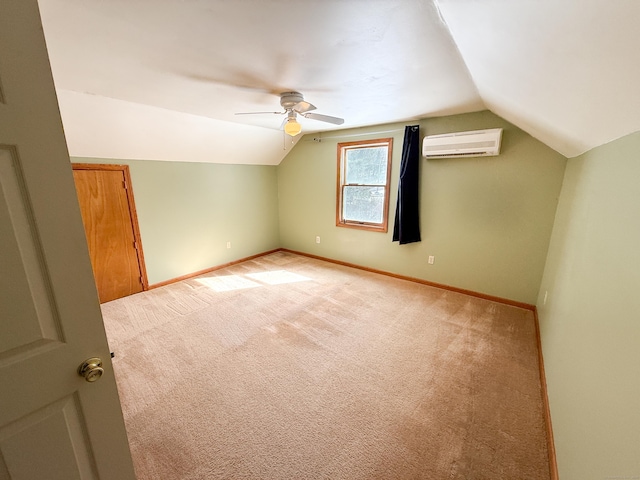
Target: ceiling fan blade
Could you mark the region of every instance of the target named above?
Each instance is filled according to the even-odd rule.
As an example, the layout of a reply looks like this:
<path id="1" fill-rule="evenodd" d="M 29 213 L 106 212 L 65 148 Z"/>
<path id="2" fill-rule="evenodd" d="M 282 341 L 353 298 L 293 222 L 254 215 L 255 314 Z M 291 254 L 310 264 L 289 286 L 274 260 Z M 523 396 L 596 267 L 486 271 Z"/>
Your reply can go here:
<path id="1" fill-rule="evenodd" d="M 291 108 L 298 113 L 303 114 L 312 110 L 316 110 L 316 107 L 308 102 L 304 101 L 300 101 Z"/>
<path id="2" fill-rule="evenodd" d="M 246 115 L 265 114 L 274 114 L 281 115 L 287 113 L 285 112 L 238 112 L 233 115 Z"/>
<path id="3" fill-rule="evenodd" d="M 302 115 L 306 118 L 317 120 L 334 124 L 339 125 L 344 124 L 344 119 L 336 117 L 325 115 L 314 113 L 303 113 Z"/>

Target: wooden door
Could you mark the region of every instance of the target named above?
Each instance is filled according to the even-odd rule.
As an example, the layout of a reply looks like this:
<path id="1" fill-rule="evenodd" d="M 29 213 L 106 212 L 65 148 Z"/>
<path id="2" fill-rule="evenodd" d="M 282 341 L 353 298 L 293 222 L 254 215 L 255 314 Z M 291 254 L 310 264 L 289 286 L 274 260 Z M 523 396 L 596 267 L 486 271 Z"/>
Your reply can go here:
<path id="1" fill-rule="evenodd" d="M 84 233 L 36 0 L 0 1 L 0 480 L 76 480 L 80 479 L 131 480 L 135 477 Z M 89 383 L 77 373 L 79 365 L 89 357 L 101 357 L 104 372 L 97 382 Z"/>
<path id="2" fill-rule="evenodd" d="M 101 303 L 137 293 L 147 289 L 147 281 L 134 201 L 132 192 L 128 166 L 121 165 L 73 164 L 73 172 L 95 279 Z"/>

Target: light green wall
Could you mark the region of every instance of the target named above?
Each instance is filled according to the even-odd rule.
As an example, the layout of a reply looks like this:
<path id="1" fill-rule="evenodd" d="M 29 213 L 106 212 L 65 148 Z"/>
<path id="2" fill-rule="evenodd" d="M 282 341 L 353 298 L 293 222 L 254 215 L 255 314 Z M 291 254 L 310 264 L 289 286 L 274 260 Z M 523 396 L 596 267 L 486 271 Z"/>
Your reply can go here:
<path id="1" fill-rule="evenodd" d="M 566 162 L 564 157 L 491 112 L 485 111 L 476 113 L 305 136 L 278 167 L 280 236 L 282 247 L 531 304 L 536 301 Z M 389 233 L 383 233 L 341 228 L 335 226 L 337 142 L 394 136 Z M 501 155 L 494 157 L 463 158 L 431 160 L 420 159 L 421 177 L 421 222 L 422 242 L 401 246 L 391 242 L 404 126 L 420 124 L 421 135 L 501 127 L 504 131 Z M 427 265 L 428 255 L 435 255 L 435 264 Z M 321 236 L 321 244 L 315 244 L 315 236 Z M 324 137 L 321 142 L 313 141 L 318 136 Z M 387 132 L 393 133 L 367 134 L 367 132 Z"/>
<path id="2" fill-rule="evenodd" d="M 640 478 L 640 133 L 635 133 L 569 160 L 538 301 L 543 351 L 560 478 L 566 480 L 621 478 Z M 548 295 L 544 305 L 545 291 Z"/>
<path id="3" fill-rule="evenodd" d="M 150 285 L 280 247 L 279 245 L 276 166 L 268 166 L 123 160 L 72 158 L 72 162 L 128 164 L 130 169 L 147 271 Z M 231 241 L 231 249 L 226 248 L 227 241 Z"/>

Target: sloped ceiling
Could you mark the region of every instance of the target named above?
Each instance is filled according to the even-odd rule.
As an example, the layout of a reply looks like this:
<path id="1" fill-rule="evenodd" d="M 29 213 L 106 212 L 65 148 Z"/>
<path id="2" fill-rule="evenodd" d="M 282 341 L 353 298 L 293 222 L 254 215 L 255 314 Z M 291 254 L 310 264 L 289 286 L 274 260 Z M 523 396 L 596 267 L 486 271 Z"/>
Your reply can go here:
<path id="1" fill-rule="evenodd" d="M 640 2 L 636 0 L 480 0 L 439 0 L 440 8 L 486 107 L 568 157 L 572 157 L 605 143 L 640 130 L 640 27 Z"/>
<path id="2" fill-rule="evenodd" d="M 413 120 L 420 118 L 490 109 L 568 157 L 640 129 L 640 96 L 635 92 L 640 81 L 640 63 L 636 60 L 640 39 L 635 21 L 640 19 L 640 2 L 629 0 L 166 0 L 153 1 L 95 0 L 40 0 L 40 10 L 71 156 L 229 163 L 278 164 L 297 140 L 282 134 L 280 114 L 234 115 L 239 112 L 280 111 L 278 93 L 297 90 L 322 113 L 345 118 L 342 127 L 302 118 L 303 133 Z"/>

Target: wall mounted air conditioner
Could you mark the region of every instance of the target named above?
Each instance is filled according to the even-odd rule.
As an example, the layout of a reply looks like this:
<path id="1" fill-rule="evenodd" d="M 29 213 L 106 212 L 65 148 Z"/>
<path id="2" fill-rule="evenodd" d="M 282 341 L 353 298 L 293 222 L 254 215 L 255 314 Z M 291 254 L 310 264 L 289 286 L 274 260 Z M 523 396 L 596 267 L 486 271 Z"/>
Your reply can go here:
<path id="1" fill-rule="evenodd" d="M 463 157 L 486 156 L 493 156 L 499 154 L 502 132 L 501 128 L 473 131 L 451 133 L 427 136 L 423 140 L 423 156 L 426 158 L 446 158 Z"/>

